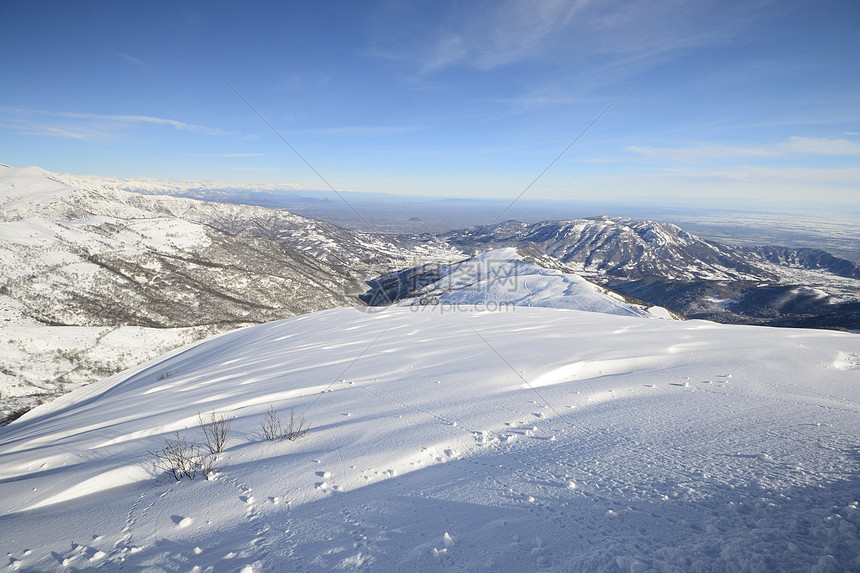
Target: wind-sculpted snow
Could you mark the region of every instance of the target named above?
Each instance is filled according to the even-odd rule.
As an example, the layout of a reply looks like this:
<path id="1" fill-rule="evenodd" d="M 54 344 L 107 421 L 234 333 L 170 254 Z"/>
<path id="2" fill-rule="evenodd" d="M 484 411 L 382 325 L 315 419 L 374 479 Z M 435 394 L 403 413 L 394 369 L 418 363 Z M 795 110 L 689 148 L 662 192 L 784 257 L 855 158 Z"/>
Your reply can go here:
<path id="1" fill-rule="evenodd" d="M 0 430 L 0 533 L 11 569 L 57 571 L 101 567 L 106 570 L 317 571 L 361 569 L 371 571 L 847 571 L 859 568 L 860 336 L 842 333 L 647 319 L 568 310 L 517 307 L 506 312 L 440 312 L 438 307 L 389 307 L 370 314 L 353 309 L 330 310 L 226 333 L 61 397 Z M 218 477 L 170 484 L 157 478 L 148 455 L 176 431 L 200 441 L 197 411 L 228 415 L 233 424 Z M 268 442 L 262 436 L 260 421 L 270 406 L 283 415 L 294 409 L 311 423 L 311 431 L 298 441 Z"/>

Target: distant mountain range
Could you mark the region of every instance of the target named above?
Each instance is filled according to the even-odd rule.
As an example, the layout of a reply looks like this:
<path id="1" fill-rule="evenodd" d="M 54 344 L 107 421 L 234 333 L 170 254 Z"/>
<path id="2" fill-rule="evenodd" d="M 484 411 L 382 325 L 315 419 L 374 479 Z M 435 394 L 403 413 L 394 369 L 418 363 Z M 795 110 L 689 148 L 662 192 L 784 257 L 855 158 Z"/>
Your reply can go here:
<path id="1" fill-rule="evenodd" d="M 508 304 L 555 307 L 644 316 L 703 318 L 720 322 L 860 330 L 860 268 L 852 262 L 819 250 L 776 247 L 743 248 L 707 241 L 670 224 L 605 217 L 528 224 L 515 221 L 419 236 L 387 235 L 358 232 L 277 209 L 172 196 L 136 193 L 114 187 L 101 179 L 60 175 L 35 168 L 0 168 L 0 314 L 5 344 L 0 346 L 0 403 L 6 416 L 83 384 L 109 375 L 200 338 L 239 327 L 335 307 L 392 304 Z"/>
<path id="2" fill-rule="evenodd" d="M 725 245 L 697 237 L 672 224 L 603 217 L 566 221 L 547 221 L 531 224 L 512 221 L 448 232 L 441 236 L 449 244 L 472 254 L 504 246 L 526 247 L 544 253 L 568 269 L 615 291 L 654 305 L 664 306 L 692 318 L 713 320 L 717 322 L 826 328 L 860 329 L 860 267 L 855 263 L 820 250 L 767 246 L 752 248 Z"/>

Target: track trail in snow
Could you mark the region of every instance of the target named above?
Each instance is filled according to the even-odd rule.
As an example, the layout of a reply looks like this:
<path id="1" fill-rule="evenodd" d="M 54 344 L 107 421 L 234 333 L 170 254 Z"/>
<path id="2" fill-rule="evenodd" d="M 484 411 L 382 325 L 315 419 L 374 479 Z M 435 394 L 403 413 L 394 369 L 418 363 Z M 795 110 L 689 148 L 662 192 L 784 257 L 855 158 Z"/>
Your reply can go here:
<path id="1" fill-rule="evenodd" d="M 850 571 L 860 518 L 850 490 L 860 472 L 860 445 L 856 441 L 860 382 L 852 360 L 860 351 L 858 338 L 832 333 L 725 327 L 703 323 L 676 323 L 537 309 L 517 309 L 517 314 L 416 314 L 405 308 L 383 313 L 329 312 L 221 336 L 62 404 L 60 416 L 15 424 L 0 434 L 1 471 L 15 478 L 2 484 L 10 497 L 0 521 L 12 560 L 22 569 L 56 570 L 63 564 L 162 570 L 291 570 L 312 573 L 340 569 L 518 571 L 695 571 L 695 563 L 712 563 L 712 570 L 808 570 L 831 559 Z M 230 414 L 234 425 L 222 460 L 228 465 L 214 481 L 199 479 L 170 485 L 121 470 L 142 463 L 142 453 L 176 428 L 197 443 L 196 410 Z M 310 434 L 296 441 L 264 441 L 258 423 L 270 403 L 283 418 L 292 407 L 312 424 Z M 70 520 L 83 526 L 47 540 L 42 532 Z M 48 552 L 28 551 L 22 536 L 41 540 Z M 58 456 L 60 446 L 66 454 L 85 453 L 88 465 Z M 39 504 L 38 512 L 8 511 Z M 36 464 L 27 448 L 42 456 Z"/>

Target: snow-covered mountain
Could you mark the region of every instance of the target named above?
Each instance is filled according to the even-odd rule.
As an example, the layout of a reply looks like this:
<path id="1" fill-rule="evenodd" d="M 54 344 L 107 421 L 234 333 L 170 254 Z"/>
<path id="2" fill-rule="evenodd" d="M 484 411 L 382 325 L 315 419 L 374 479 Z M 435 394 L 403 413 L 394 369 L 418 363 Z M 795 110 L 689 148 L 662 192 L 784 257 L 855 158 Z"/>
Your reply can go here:
<path id="1" fill-rule="evenodd" d="M 234 328 L 327 308 L 414 298 L 410 303 L 535 305 L 610 312 L 666 314 L 664 310 L 646 311 L 645 306 L 664 307 L 691 317 L 731 322 L 860 329 L 860 271 L 855 264 L 820 251 L 774 247 L 739 248 L 703 240 L 669 224 L 602 218 L 532 224 L 509 222 L 418 239 L 356 232 L 277 209 L 151 194 L 181 191 L 150 182 L 128 182 L 51 173 L 37 168 L 4 168 L 0 168 L 0 323 L 6 344 L 0 346 L 0 419 L 79 385 L 110 375 L 180 345 Z M 477 271 L 490 273 L 515 271 L 517 284 L 472 275 Z M 501 258 L 499 249 L 513 246 L 528 254 Z M 150 194 L 132 193 L 122 187 L 146 190 Z M 465 253 L 485 253 L 470 260 Z"/>
<path id="2" fill-rule="evenodd" d="M 365 290 L 363 280 L 414 263 L 414 259 L 447 261 L 451 257 L 442 247 L 412 245 L 377 236 L 345 230 L 324 222 L 297 216 L 286 211 L 162 196 L 146 196 L 53 174 L 34 167 L 17 169 L 0 167 L 0 325 L 4 340 L 0 350 L 0 399 L 5 415 L 84 383 L 102 378 L 197 339 L 244 325 L 261 323 L 321 309 L 362 304 L 355 295 Z"/>
<path id="3" fill-rule="evenodd" d="M 748 248 L 725 245 L 697 237 L 672 224 L 603 217 L 567 221 L 547 221 L 531 224 L 514 221 L 450 232 L 442 235 L 449 243 L 468 252 L 479 252 L 503 246 L 527 247 L 547 254 L 577 273 L 616 291 L 651 304 L 665 306 L 691 317 L 727 322 L 854 329 L 860 329 L 860 266 L 820 250 L 777 247 Z"/>
<path id="4" fill-rule="evenodd" d="M 688 316 L 728 323 L 762 324 L 860 330 L 860 267 L 855 263 L 818 249 L 796 249 L 774 246 L 746 248 L 727 245 L 703 239 L 670 224 L 619 218 L 596 217 L 569 221 L 549 221 L 527 224 L 514 221 L 428 236 L 427 246 L 437 249 L 441 244 L 473 254 L 499 247 L 526 247 L 536 254 L 542 252 L 561 266 L 607 288 L 652 305 L 663 306 Z M 114 186 L 146 194 L 161 193 L 218 198 L 229 203 L 247 201 L 264 203 L 271 200 L 266 188 L 253 192 L 247 188 L 228 189 L 218 183 L 112 179 L 61 175 L 81 186 Z M 427 264 L 424 256 L 415 251 L 414 266 Z M 393 241 L 415 247 L 415 241 L 401 239 Z"/>
<path id="5" fill-rule="evenodd" d="M 744 571 L 852 571 L 860 569 L 860 509 L 857 489 L 860 461 L 860 336 L 830 331 L 722 325 L 710 322 L 661 320 L 559 309 L 514 307 L 495 312 L 427 305 L 364 312 L 356 308 L 329 310 L 229 332 L 63 396 L 0 429 L 0 534 L 9 568 L 33 571 L 103 570 L 152 571 L 586 571 L 635 572 Z M 197 413 L 224 415 L 232 422 L 216 478 L 167 483 L 154 468 L 152 455 L 178 432 L 189 443 L 204 443 Z M 267 441 L 260 426 L 270 408 L 286 422 L 292 410 L 312 425 L 300 440 Z"/>
<path id="6" fill-rule="evenodd" d="M 640 304 L 569 272 L 550 257 L 537 255 L 511 247 L 505 247 L 488 251 L 457 263 L 426 265 L 398 272 L 369 282 L 371 289 L 361 298 L 371 306 L 385 305 L 395 302 L 401 305 L 441 305 L 442 310 L 468 305 L 492 310 L 514 306 L 561 308 L 630 316 L 672 318 L 672 313 L 665 309 Z"/>

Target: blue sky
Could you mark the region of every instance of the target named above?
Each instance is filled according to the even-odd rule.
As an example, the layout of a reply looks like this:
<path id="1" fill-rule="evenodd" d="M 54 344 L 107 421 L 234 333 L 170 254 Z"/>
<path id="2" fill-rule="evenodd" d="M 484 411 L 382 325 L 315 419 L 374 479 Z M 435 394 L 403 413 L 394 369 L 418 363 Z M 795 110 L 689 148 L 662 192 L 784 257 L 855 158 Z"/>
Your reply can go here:
<path id="1" fill-rule="evenodd" d="M 860 205 L 860 4 L 855 1 L 650 1 L 278 2 L 48 2 L 6 1 L 0 26 L 2 89 L 0 93 L 0 162 L 79 174 L 205 180 L 321 189 L 326 186 L 225 83 L 225 79 L 338 190 L 465 197 L 514 198 L 630 84 L 636 82 L 527 193 L 528 198 L 656 202 L 709 199 L 726 206 L 814 201 Z"/>

